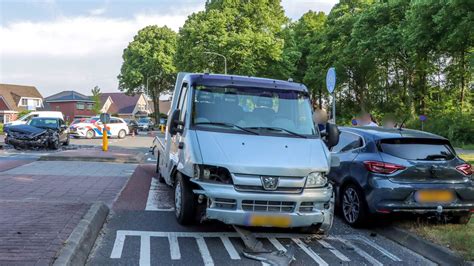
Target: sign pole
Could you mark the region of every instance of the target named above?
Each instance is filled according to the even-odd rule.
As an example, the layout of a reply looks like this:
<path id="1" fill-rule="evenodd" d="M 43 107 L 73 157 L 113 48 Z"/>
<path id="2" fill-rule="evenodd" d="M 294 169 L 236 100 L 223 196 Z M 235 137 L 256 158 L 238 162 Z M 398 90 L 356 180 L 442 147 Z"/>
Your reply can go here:
<path id="1" fill-rule="evenodd" d="M 332 67 L 328 69 L 326 77 L 326 86 L 329 93 L 331 94 L 332 98 L 332 115 L 333 123 L 336 124 L 336 101 L 335 92 L 336 78 L 336 74 L 335 69 L 336 68 Z"/>
<path id="2" fill-rule="evenodd" d="M 332 95 L 332 115 L 334 124 L 336 124 L 336 103 L 335 92 L 334 92 L 330 95 Z"/>
<path id="3" fill-rule="evenodd" d="M 108 151 L 108 143 L 107 128 L 106 124 L 104 124 L 103 131 L 103 135 L 102 139 L 103 141 L 102 150 L 104 151 Z"/>

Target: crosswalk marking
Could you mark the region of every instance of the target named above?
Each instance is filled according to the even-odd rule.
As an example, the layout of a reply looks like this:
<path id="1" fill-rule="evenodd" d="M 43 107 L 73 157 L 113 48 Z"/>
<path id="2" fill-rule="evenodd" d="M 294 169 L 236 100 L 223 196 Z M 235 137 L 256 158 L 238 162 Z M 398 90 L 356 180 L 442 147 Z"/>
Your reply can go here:
<path id="1" fill-rule="evenodd" d="M 297 238 L 292 238 L 293 243 L 294 242 L 307 254 L 315 261 L 321 266 L 327 266 L 328 264 L 319 256 L 310 248 L 299 239 Z"/>
<path id="2" fill-rule="evenodd" d="M 156 178 L 152 177 L 151 179 L 150 188 L 148 194 L 145 210 L 148 211 L 174 211 L 174 208 L 160 208 L 158 205 L 158 200 L 156 197 L 157 193 L 155 192 L 158 190 L 159 182 Z"/>
<path id="3" fill-rule="evenodd" d="M 170 248 L 171 259 L 174 260 L 180 260 L 181 258 L 180 250 L 177 237 L 175 236 L 170 236 L 172 235 L 168 236 L 168 237 Z"/>
<path id="4" fill-rule="evenodd" d="M 343 243 L 351 248 L 357 253 L 361 256 L 363 257 L 373 265 L 381 266 L 384 265 L 366 252 L 356 246 L 349 241 L 345 239 L 343 239 L 339 237 L 335 237 L 333 238 Z"/>
<path id="5" fill-rule="evenodd" d="M 195 238 L 198 245 L 199 250 L 201 254 L 205 266 L 213 266 L 214 264 L 206 243 L 203 237 L 200 236 L 196 236 Z"/>
<path id="6" fill-rule="evenodd" d="M 323 247 L 327 249 L 342 261 L 346 261 L 347 262 L 351 260 L 339 251 L 336 249 L 331 245 L 325 241 L 323 240 L 318 240 L 318 241 Z"/>
<path id="7" fill-rule="evenodd" d="M 220 238 L 224 245 L 224 246 L 232 260 L 239 260 L 241 259 L 240 256 L 233 245 L 232 244 L 229 238 L 230 237 L 222 236 Z"/>
<path id="8" fill-rule="evenodd" d="M 232 260 L 241 260 L 242 258 L 230 239 L 241 237 L 235 232 L 165 232 L 149 231 L 117 230 L 116 237 L 110 257 L 113 259 L 120 259 L 122 255 L 124 244 L 127 236 L 140 237 L 140 252 L 139 265 L 150 265 L 150 242 L 152 237 L 162 237 L 168 239 L 171 258 L 173 260 L 181 260 L 181 254 L 178 238 L 194 238 L 205 266 L 215 265 L 206 243 L 205 238 L 219 238 L 223 244 L 227 252 Z M 394 261 L 401 261 L 401 259 L 379 245 L 363 236 L 357 235 L 341 235 L 339 236 L 330 236 L 323 240 L 316 240 L 321 246 L 328 249 L 340 262 L 347 262 L 351 261 L 348 257 L 335 248 L 328 242 L 333 241 L 337 241 L 351 248 L 353 251 L 373 265 L 381 265 L 383 264 L 358 246 L 365 244 L 372 247 L 383 255 Z M 257 232 L 252 234 L 257 238 L 266 238 L 278 250 L 286 252 L 286 249 L 278 239 L 290 239 L 307 255 L 319 265 L 328 265 L 328 263 L 314 250 L 301 240 L 308 236 L 303 234 L 283 233 L 267 233 Z"/>
<path id="9" fill-rule="evenodd" d="M 270 242 L 274 245 L 277 250 L 285 252 L 288 250 L 276 239 L 277 238 L 271 237 L 269 238 L 268 238 Z"/>
<path id="10" fill-rule="evenodd" d="M 370 240 L 363 236 L 356 236 L 358 237 L 349 236 L 349 239 L 355 240 L 359 240 L 381 252 L 381 253 L 394 261 L 402 261 L 400 258 L 392 254 L 385 249 L 378 245 L 374 242 Z"/>

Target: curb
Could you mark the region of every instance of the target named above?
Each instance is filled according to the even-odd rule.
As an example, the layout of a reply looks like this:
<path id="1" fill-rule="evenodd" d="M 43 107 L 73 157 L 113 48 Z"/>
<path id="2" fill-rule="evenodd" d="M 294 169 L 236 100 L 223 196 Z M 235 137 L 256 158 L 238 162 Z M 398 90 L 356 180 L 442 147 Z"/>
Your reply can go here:
<path id="1" fill-rule="evenodd" d="M 96 202 L 91 206 L 89 210 L 81 220 L 66 241 L 53 265 L 57 266 L 70 265 L 84 265 L 99 233 L 104 223 L 109 212 L 109 208 L 102 202 Z"/>
<path id="2" fill-rule="evenodd" d="M 382 228 L 374 230 L 379 234 L 405 247 L 440 265 L 469 265 L 469 263 L 465 262 L 462 258 L 447 248 L 441 246 L 428 241 L 418 236 L 413 233 L 403 229 L 396 227 L 388 227 L 383 229 Z"/>
<path id="3" fill-rule="evenodd" d="M 143 156 L 138 155 L 127 158 L 102 157 L 84 156 L 62 156 L 49 155 L 45 156 L 42 156 L 37 160 L 42 161 L 84 161 L 101 162 L 118 163 L 122 163 L 139 164 L 143 161 Z"/>

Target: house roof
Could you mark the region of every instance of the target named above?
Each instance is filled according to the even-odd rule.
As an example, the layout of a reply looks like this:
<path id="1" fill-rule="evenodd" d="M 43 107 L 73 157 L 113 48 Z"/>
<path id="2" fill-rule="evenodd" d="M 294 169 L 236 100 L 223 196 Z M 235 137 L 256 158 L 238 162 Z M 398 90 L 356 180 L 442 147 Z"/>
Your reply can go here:
<path id="1" fill-rule="evenodd" d="M 15 85 L 11 84 L 0 84 L 0 94 L 9 108 L 9 110 L 20 111 L 26 109 L 23 107 L 18 107 L 19 100 L 23 97 L 38 98 L 43 99 L 42 95 L 39 92 L 34 86 Z"/>
<path id="2" fill-rule="evenodd" d="M 77 102 L 75 101 L 84 102 L 93 102 L 93 100 L 88 96 L 82 94 L 75 91 L 62 91 L 62 92 L 55 94 L 45 98 L 45 102 L 67 102 L 72 101 Z"/>
<path id="3" fill-rule="evenodd" d="M 135 108 L 135 105 L 136 107 L 138 101 L 142 94 L 138 94 L 131 96 L 127 95 L 124 93 L 102 93 L 102 97 L 110 97 L 116 106 L 118 110 L 117 114 L 131 114 Z"/>

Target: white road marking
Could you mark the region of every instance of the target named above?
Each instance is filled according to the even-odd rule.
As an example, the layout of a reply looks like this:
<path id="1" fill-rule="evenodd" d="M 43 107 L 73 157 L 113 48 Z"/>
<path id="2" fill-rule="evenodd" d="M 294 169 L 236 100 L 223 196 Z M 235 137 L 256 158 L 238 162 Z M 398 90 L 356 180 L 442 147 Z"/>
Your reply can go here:
<path id="1" fill-rule="evenodd" d="M 205 266 L 214 266 L 214 263 L 211 256 L 206 243 L 203 237 L 199 236 L 195 237 L 199 250 Z"/>
<path id="2" fill-rule="evenodd" d="M 152 177 L 151 180 L 150 188 L 148 194 L 147 201 L 145 209 L 147 211 L 174 211 L 174 208 L 169 208 L 163 209 L 165 208 L 159 208 L 158 204 L 158 200 L 156 198 L 157 193 L 155 192 L 158 190 L 159 182 L 156 178 Z"/>
<path id="3" fill-rule="evenodd" d="M 273 246 L 278 250 L 281 251 L 286 252 L 287 250 L 276 238 L 272 237 L 268 238 L 268 239 Z"/>
<path id="4" fill-rule="evenodd" d="M 140 254 L 139 265 L 142 266 L 146 266 L 150 265 L 150 236 L 141 236 L 140 247 Z"/>
<path id="5" fill-rule="evenodd" d="M 220 237 L 220 238 L 224 245 L 224 246 L 232 260 L 240 260 L 241 258 L 237 251 L 230 240 L 229 237 L 223 236 Z"/>
<path id="6" fill-rule="evenodd" d="M 180 249 L 179 247 L 178 240 L 176 236 L 170 236 L 172 235 L 168 236 L 168 237 L 170 248 L 171 259 L 173 260 L 177 260 L 181 259 Z"/>
<path id="7" fill-rule="evenodd" d="M 333 247 L 332 245 L 327 242 L 323 240 L 317 240 L 323 247 L 327 249 L 342 261 L 346 261 L 347 262 L 351 260 L 343 254 L 338 250 Z"/>
<path id="8" fill-rule="evenodd" d="M 125 240 L 126 236 L 126 234 L 123 234 L 122 231 L 117 231 L 116 233 L 116 237 L 113 248 L 111 254 L 110 258 L 121 258 L 122 253 Z"/>
<path id="9" fill-rule="evenodd" d="M 370 240 L 363 236 L 349 236 L 348 238 L 352 240 L 359 240 L 372 247 L 380 252 L 387 257 L 393 260 L 394 261 L 402 261 L 400 258 L 393 254 L 389 252 L 385 249 L 380 246 L 373 241 Z"/>
<path id="10" fill-rule="evenodd" d="M 318 255 L 310 248 L 298 238 L 292 238 L 293 243 L 294 242 L 308 255 L 316 262 L 319 264 L 317 265 L 325 266 L 329 265 Z"/>
<path id="11" fill-rule="evenodd" d="M 339 237 L 334 237 L 333 239 L 337 240 L 348 246 L 361 256 L 363 257 L 373 265 L 375 265 L 382 266 L 383 264 L 379 261 L 377 260 L 366 252 L 356 246 L 349 241 L 341 238 Z"/>

